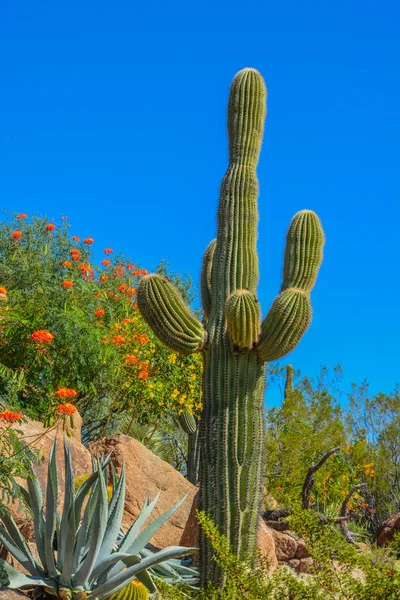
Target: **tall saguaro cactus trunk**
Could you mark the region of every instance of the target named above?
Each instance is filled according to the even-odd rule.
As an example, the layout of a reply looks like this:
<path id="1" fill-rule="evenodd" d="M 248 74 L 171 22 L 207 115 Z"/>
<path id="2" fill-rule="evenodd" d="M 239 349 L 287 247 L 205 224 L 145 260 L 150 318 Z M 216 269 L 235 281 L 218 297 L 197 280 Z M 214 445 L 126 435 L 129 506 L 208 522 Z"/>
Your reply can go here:
<path id="1" fill-rule="evenodd" d="M 205 328 L 186 306 L 179 293 L 170 282 L 157 275 L 149 275 L 142 280 L 138 290 L 138 304 L 143 316 L 159 338 L 175 350 L 185 353 L 202 352 L 204 361 L 203 380 L 203 412 L 200 424 L 200 476 L 201 508 L 208 513 L 228 540 L 238 557 L 255 555 L 258 516 L 261 494 L 261 471 L 263 436 L 263 403 L 266 361 L 279 359 L 295 348 L 311 321 L 310 292 L 314 284 L 322 258 L 324 236 L 318 217 L 311 211 L 302 211 L 296 214 L 288 230 L 281 290 L 263 321 L 256 293 L 258 278 L 258 261 L 256 247 L 258 215 L 257 205 L 258 189 L 256 170 L 261 144 L 266 112 L 266 89 L 261 75 L 253 69 L 244 69 L 237 74 L 231 86 L 228 108 L 229 165 L 221 186 L 218 214 L 217 236 L 208 247 L 204 257 L 201 276 L 202 303 L 206 321 Z M 213 559 L 213 551 L 209 542 L 204 537 L 200 541 L 201 582 L 222 583 L 223 576 Z"/>

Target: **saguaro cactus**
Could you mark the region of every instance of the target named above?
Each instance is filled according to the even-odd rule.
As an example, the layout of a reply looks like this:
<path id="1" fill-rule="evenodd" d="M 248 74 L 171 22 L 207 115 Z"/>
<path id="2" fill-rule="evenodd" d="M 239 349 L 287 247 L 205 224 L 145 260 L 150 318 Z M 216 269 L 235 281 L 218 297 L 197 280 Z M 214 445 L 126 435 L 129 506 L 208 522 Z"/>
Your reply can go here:
<path id="1" fill-rule="evenodd" d="M 322 259 L 324 236 L 319 219 L 313 211 L 305 210 L 296 214 L 288 229 L 281 290 L 262 323 L 256 292 L 258 280 L 258 261 L 256 247 L 258 212 L 257 208 L 258 186 L 256 170 L 261 145 L 266 109 L 266 88 L 261 75 L 255 69 L 244 69 L 235 76 L 231 87 L 228 107 L 229 165 L 221 186 L 217 222 L 217 237 L 208 247 L 204 257 L 201 275 L 201 293 L 206 322 L 204 327 L 185 305 L 179 293 L 170 282 L 154 273 L 143 278 L 138 290 L 138 304 L 143 316 L 159 338 L 173 349 L 185 353 L 202 352 L 204 360 L 203 381 L 203 412 L 200 423 L 200 475 L 201 507 L 212 517 L 239 557 L 254 553 L 256 545 L 257 520 L 260 501 L 263 428 L 263 403 L 266 361 L 279 359 L 295 348 L 311 321 L 310 294 Z M 212 559 L 213 551 L 208 541 L 204 537 L 200 541 L 201 582 L 221 583 L 223 575 Z"/>
<path id="2" fill-rule="evenodd" d="M 199 432 L 198 421 L 196 417 L 188 413 L 185 409 L 178 418 L 182 430 L 187 434 L 188 438 L 187 465 L 187 478 L 191 483 L 195 485 L 198 483 L 199 464 L 199 446 L 198 442 Z"/>

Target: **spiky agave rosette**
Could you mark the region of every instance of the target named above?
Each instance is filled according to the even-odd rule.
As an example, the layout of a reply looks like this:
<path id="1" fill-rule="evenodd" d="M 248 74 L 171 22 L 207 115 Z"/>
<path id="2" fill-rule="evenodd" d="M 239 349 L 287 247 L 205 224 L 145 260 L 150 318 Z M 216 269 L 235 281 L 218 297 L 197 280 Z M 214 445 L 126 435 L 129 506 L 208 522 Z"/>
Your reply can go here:
<path id="1" fill-rule="evenodd" d="M 14 589 L 40 587 L 49 594 L 65 600 L 105 600 L 137 579 L 151 592 L 156 592 L 155 577 L 164 577 L 172 583 L 176 582 L 195 583 L 197 579 L 197 570 L 182 566 L 179 560 L 170 564 L 171 560 L 192 552 L 197 549 L 174 546 L 166 548 L 154 553 L 146 548 L 152 537 L 182 503 L 183 499 L 142 529 L 156 504 L 159 494 L 151 501 L 147 498 L 140 514 L 127 532 L 123 533 L 121 529 L 125 497 L 125 471 L 124 466 L 119 477 L 112 468 L 113 494 L 108 502 L 106 481 L 110 455 L 93 461 L 93 473 L 75 492 L 71 453 L 71 446 L 64 441 L 65 475 L 65 488 L 63 510 L 58 514 L 58 486 L 55 439 L 49 458 L 45 511 L 39 482 L 34 472 L 27 482 L 28 491 L 21 487 L 25 501 L 32 511 L 36 546 L 39 560 L 35 558 L 11 515 L 6 510 L 1 511 L 0 541 L 30 575 L 23 574 L 2 559 L 0 564 L 8 580 L 7 587 Z M 57 550 L 53 549 L 56 536 Z"/>

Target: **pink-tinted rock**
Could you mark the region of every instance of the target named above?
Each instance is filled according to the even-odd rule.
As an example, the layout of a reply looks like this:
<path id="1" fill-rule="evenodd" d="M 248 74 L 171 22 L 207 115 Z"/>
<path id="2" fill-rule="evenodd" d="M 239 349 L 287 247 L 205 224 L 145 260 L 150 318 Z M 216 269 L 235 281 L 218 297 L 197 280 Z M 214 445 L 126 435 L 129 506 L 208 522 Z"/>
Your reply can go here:
<path id="1" fill-rule="evenodd" d="M 298 559 L 291 559 L 285 562 L 281 560 L 280 564 L 285 565 L 285 564 L 292 568 L 294 571 L 299 572 L 300 566 L 300 562 L 302 562 Z"/>
<path id="2" fill-rule="evenodd" d="M 287 561 L 295 558 L 298 544 L 296 540 L 292 537 L 285 533 L 270 529 L 275 543 L 276 555 L 278 561 Z"/>
<path id="3" fill-rule="evenodd" d="M 300 540 L 299 539 L 295 557 L 300 559 L 307 558 L 310 556 L 306 548 L 304 540 Z"/>
<path id="4" fill-rule="evenodd" d="M 313 557 L 305 557 L 300 560 L 299 571 L 301 573 L 311 573 L 313 569 L 314 562 L 312 558 Z"/>
<path id="5" fill-rule="evenodd" d="M 262 556 L 266 561 L 266 565 L 269 571 L 273 571 L 277 567 L 278 563 L 276 552 L 275 543 L 272 531 L 265 523 L 260 515 L 258 523 L 258 547 L 260 551 Z"/>

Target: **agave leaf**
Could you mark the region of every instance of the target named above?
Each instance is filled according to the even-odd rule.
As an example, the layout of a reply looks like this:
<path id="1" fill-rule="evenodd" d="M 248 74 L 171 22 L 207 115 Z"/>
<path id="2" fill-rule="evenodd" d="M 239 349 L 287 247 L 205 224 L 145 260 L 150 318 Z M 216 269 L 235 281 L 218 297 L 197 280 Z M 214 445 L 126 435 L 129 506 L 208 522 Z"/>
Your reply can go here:
<path id="1" fill-rule="evenodd" d="M 25 564 L 25 568 L 33 575 L 34 574 L 44 575 L 43 570 L 34 557 L 25 539 L 22 535 L 11 514 L 10 514 L 5 510 L 0 511 L 0 517 L 7 530 L 11 540 L 20 550 L 26 557 L 26 560 L 31 564 L 31 568 Z"/>
<path id="2" fill-rule="evenodd" d="M 27 483 L 30 499 L 30 505 L 32 509 L 34 526 L 35 540 L 39 557 L 46 572 L 47 570 L 47 565 L 44 541 L 45 537 L 45 519 L 43 513 L 43 498 L 38 479 L 32 469 L 32 477 L 27 479 Z"/>
<path id="3" fill-rule="evenodd" d="M 0 541 L 7 549 L 26 570 L 33 575 L 42 575 L 42 570 L 38 571 L 33 564 L 30 559 L 25 552 L 21 550 L 11 537 L 1 525 L 0 527 Z"/>
<path id="4" fill-rule="evenodd" d="M 136 577 L 149 591 L 150 593 L 154 593 L 158 590 L 157 589 L 150 574 L 147 570 L 146 570 L 139 572 Z"/>
<path id="5" fill-rule="evenodd" d="M 62 572 L 64 563 L 66 546 L 68 538 L 68 534 L 75 525 L 74 495 L 74 476 L 72 464 L 71 449 L 71 444 L 67 444 L 66 438 L 64 436 L 64 453 L 65 475 L 64 504 L 57 538 L 58 542 L 57 557 L 57 567 Z M 70 546 L 68 551 L 71 551 Z"/>
<path id="6" fill-rule="evenodd" d="M 73 572 L 77 571 L 82 561 L 88 550 L 87 545 L 90 525 L 97 502 L 99 490 L 98 489 L 98 479 L 96 481 L 92 488 L 84 513 L 82 521 L 77 532 L 73 564 Z M 96 471 L 97 478 L 99 477 L 99 473 Z"/>
<path id="7" fill-rule="evenodd" d="M 108 506 L 108 502 L 106 486 L 102 469 L 99 464 L 99 475 L 98 484 L 99 492 L 94 514 L 89 527 L 88 538 L 88 551 L 73 579 L 74 585 L 78 587 L 83 585 L 88 579 L 95 563 L 100 549 L 107 526 Z"/>
<path id="8" fill-rule="evenodd" d="M 117 480 L 118 480 L 114 464 L 111 462 L 110 468 L 111 466 L 112 485 L 114 491 L 115 489 L 117 484 Z"/>
<path id="9" fill-rule="evenodd" d="M 27 576 L 21 573 L 14 568 L 8 563 L 2 559 L 0 559 L 0 566 L 6 571 L 9 581 L 6 587 L 13 589 L 21 588 L 29 586 L 29 587 L 40 586 L 46 586 L 54 588 L 54 581 L 45 578 L 37 577 Z"/>
<path id="10" fill-rule="evenodd" d="M 96 564 L 104 557 L 110 556 L 111 553 L 116 543 L 122 522 L 125 500 L 125 467 L 123 466 L 120 478 L 114 491 L 112 499 L 110 503 L 107 524 L 106 528 L 97 559 Z"/>
<path id="11" fill-rule="evenodd" d="M 91 476 L 80 486 L 75 498 L 75 514 L 76 522 L 79 524 L 82 507 L 85 499 L 92 486 L 94 485 L 98 478 L 98 473 L 96 467 Z M 108 456 L 102 465 L 102 470 L 105 470 L 108 465 L 110 461 L 110 456 Z"/>
<path id="12" fill-rule="evenodd" d="M 47 490 L 46 497 L 46 513 L 45 534 L 44 545 L 46 560 L 46 564 L 48 576 L 53 577 L 57 576 L 57 571 L 55 561 L 53 546 L 54 535 L 56 527 L 57 504 L 58 496 L 57 466 L 56 465 L 56 438 L 54 438 L 50 454 L 48 468 Z"/>
<path id="13" fill-rule="evenodd" d="M 31 502 L 29 493 L 28 492 L 22 485 L 18 484 L 17 484 L 22 497 L 25 504 L 30 510 L 32 510 L 30 502 Z"/>
<path id="14" fill-rule="evenodd" d="M 130 546 L 125 550 L 130 554 L 136 554 L 140 552 L 150 541 L 154 535 L 162 525 L 164 525 L 169 518 L 180 506 L 186 499 L 188 494 L 185 495 L 185 496 L 168 510 L 153 521 L 140 533 Z"/>
<path id="15" fill-rule="evenodd" d="M 169 576 L 180 579 L 186 581 L 186 578 L 193 577 L 198 579 L 199 575 L 198 569 L 188 567 L 182 564 L 182 560 L 176 559 L 171 559 L 166 562 L 159 563 L 153 568 L 156 573 L 160 573 L 165 576 Z M 145 548 L 140 554 L 141 557 L 144 558 L 152 554 L 151 550 Z"/>
<path id="16" fill-rule="evenodd" d="M 131 526 L 119 544 L 117 551 L 126 552 L 132 544 L 136 538 L 141 528 L 144 524 L 152 512 L 160 496 L 160 491 L 151 502 L 151 504 L 149 500 L 149 496 L 146 497 L 145 503 L 140 513 L 135 521 Z"/>
<path id="17" fill-rule="evenodd" d="M 195 549 L 182 547 L 168 547 L 148 557 L 141 561 L 136 554 L 122 560 L 127 568 L 120 573 L 112 577 L 92 591 L 92 596 L 93 600 L 102 600 L 123 588 L 136 578 L 139 573 L 150 568 L 156 564 L 192 551 Z"/>

